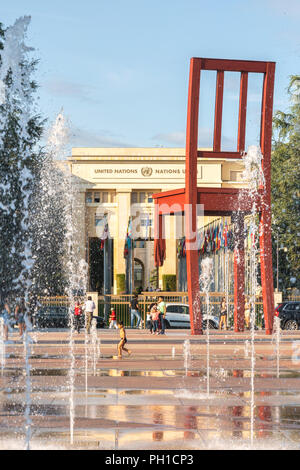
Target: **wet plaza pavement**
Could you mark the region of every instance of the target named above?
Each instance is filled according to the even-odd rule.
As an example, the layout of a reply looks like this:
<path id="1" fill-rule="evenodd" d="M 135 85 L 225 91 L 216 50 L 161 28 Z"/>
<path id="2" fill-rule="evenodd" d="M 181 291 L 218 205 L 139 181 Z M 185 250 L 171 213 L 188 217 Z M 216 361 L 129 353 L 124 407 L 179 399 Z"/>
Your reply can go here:
<path id="1" fill-rule="evenodd" d="M 34 341 L 30 353 L 30 408 L 31 430 L 30 448 L 35 449 L 279 449 L 300 449 L 300 332 L 282 332 L 280 346 L 279 369 L 275 338 L 265 336 L 264 332 L 256 331 L 254 390 L 251 386 L 251 368 L 250 333 L 210 331 L 210 354 L 209 395 L 207 395 L 207 351 L 206 336 L 192 338 L 187 331 L 169 330 L 166 336 L 151 336 L 146 331 L 128 330 L 127 334 L 129 347 L 133 356 L 127 357 L 125 352 L 122 360 L 115 360 L 118 331 L 97 330 L 97 351 L 91 339 L 85 344 L 85 334 L 74 335 L 74 413 L 73 444 L 70 438 L 70 374 L 71 358 L 68 332 L 61 330 L 31 332 Z M 25 417 L 28 381 L 25 367 L 24 344 L 14 332 L 5 346 L 5 353 L 0 374 L 0 449 L 24 448 L 26 422 Z M 190 339 L 190 356 L 187 366 L 183 353 L 183 342 Z M 251 423 L 251 405 L 254 406 L 254 419 Z"/>

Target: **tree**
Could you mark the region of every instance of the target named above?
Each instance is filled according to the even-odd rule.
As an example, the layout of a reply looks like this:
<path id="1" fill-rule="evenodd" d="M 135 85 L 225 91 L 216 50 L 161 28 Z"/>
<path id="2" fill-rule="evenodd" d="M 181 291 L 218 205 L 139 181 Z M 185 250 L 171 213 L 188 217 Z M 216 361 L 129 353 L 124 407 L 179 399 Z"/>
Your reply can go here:
<path id="1" fill-rule="evenodd" d="M 43 162 L 39 169 L 35 182 L 30 213 L 32 241 L 32 249 L 34 261 L 31 274 L 32 285 L 31 292 L 36 296 L 49 296 L 64 295 L 66 286 L 66 276 L 64 263 L 63 261 L 65 253 L 65 228 L 64 205 L 65 201 L 64 194 L 66 187 L 64 183 L 64 176 L 60 168 L 58 167 L 50 154 Z"/>
<path id="2" fill-rule="evenodd" d="M 291 75 L 288 90 L 287 89 L 291 105 L 288 112 L 277 111 L 274 116 L 273 121 L 274 138 L 273 142 L 272 165 L 272 190 L 273 240 L 273 248 L 274 266 L 277 266 L 277 248 L 279 257 L 279 290 L 285 291 L 293 287 L 300 288 L 300 280 L 298 275 L 300 268 L 300 219 L 299 215 L 300 203 L 300 89 L 300 75 Z"/>
<path id="3" fill-rule="evenodd" d="M 42 134 L 44 122 L 39 114 L 33 111 L 34 94 L 38 88 L 32 77 L 38 61 L 28 58 L 29 49 L 23 42 L 30 18 L 25 17 L 17 20 L 13 26 L 4 30 L 0 23 L 0 83 L 1 87 L 0 104 L 0 302 L 7 297 L 14 298 L 28 291 L 30 274 L 30 269 L 33 263 L 31 250 L 30 229 L 30 206 L 35 177 L 43 156 L 37 145 Z"/>

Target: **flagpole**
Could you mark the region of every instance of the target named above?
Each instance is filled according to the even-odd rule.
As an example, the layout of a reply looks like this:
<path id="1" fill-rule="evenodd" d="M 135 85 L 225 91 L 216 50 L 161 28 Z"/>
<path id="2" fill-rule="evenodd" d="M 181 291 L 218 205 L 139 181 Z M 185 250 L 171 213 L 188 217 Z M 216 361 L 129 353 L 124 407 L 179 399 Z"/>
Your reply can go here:
<path id="1" fill-rule="evenodd" d="M 106 321 L 108 319 L 109 311 L 109 306 L 107 294 L 109 293 L 109 262 L 110 262 L 108 254 L 109 244 L 109 235 L 105 234 L 104 244 L 103 251 L 104 256 L 103 257 L 103 262 L 104 266 L 103 267 L 104 273 L 103 277 L 104 277 L 103 283 L 104 287 L 103 291 L 104 295 L 104 316 Z M 104 214 L 106 223 L 105 226 L 104 230 L 108 229 L 107 228 L 106 226 L 107 224 L 107 214 Z"/>

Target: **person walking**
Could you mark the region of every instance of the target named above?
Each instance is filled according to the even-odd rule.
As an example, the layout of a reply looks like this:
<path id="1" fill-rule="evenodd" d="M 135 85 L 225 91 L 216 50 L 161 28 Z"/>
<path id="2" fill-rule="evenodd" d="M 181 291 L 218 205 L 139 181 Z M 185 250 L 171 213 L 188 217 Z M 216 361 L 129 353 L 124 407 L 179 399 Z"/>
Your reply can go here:
<path id="1" fill-rule="evenodd" d="M 222 328 L 224 324 L 224 330 L 227 330 L 227 314 L 226 301 L 224 296 L 221 301 L 220 314 L 220 320 L 219 329 L 223 330 L 222 329 Z"/>
<path id="2" fill-rule="evenodd" d="M 76 330 L 79 335 L 80 332 L 81 323 L 82 315 L 82 306 L 79 301 L 76 301 L 74 311 L 75 328 L 75 332 Z"/>
<path id="3" fill-rule="evenodd" d="M 246 297 L 245 300 L 245 308 L 244 306 L 245 312 L 245 324 L 247 329 L 250 329 L 250 306 L 249 297 Z"/>
<path id="4" fill-rule="evenodd" d="M 129 349 L 125 348 L 125 345 L 127 342 L 126 332 L 122 321 L 118 323 L 118 327 L 120 331 L 120 341 L 118 345 L 118 359 L 122 359 L 122 351 L 125 351 L 129 354 L 127 355 L 131 355 L 131 351 Z"/>
<path id="5" fill-rule="evenodd" d="M 26 309 L 25 300 L 23 297 L 20 302 L 16 305 L 15 312 L 15 319 L 17 324 L 19 328 L 19 336 L 22 337 L 26 327 L 25 321 Z"/>
<path id="6" fill-rule="evenodd" d="M 131 328 L 133 328 L 134 322 L 134 318 L 137 318 L 137 322 L 136 327 L 137 329 L 139 326 L 141 321 L 141 317 L 139 312 L 138 295 L 136 294 L 134 294 L 133 298 L 130 303 L 131 313 Z"/>
<path id="7" fill-rule="evenodd" d="M 93 313 L 96 307 L 94 301 L 93 301 L 91 296 L 88 296 L 88 298 L 86 302 L 85 303 L 85 318 L 86 328 L 87 334 L 90 334 L 91 323 L 93 315 Z"/>
<path id="8" fill-rule="evenodd" d="M 116 319 L 116 314 L 114 308 L 111 308 L 111 311 L 109 319 L 109 329 L 114 328 L 118 329 L 118 327 Z"/>
<path id="9" fill-rule="evenodd" d="M 159 318 L 161 325 L 161 329 L 160 334 L 163 335 L 165 334 L 165 323 L 166 309 L 166 305 L 162 296 L 159 296 L 158 300 L 158 304 L 157 307 L 159 311 Z"/>

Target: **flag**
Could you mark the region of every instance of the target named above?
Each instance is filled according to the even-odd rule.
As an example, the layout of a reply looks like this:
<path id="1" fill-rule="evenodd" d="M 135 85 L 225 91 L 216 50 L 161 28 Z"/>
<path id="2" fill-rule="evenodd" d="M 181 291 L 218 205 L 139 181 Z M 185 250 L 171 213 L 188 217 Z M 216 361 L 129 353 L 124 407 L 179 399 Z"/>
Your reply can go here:
<path id="1" fill-rule="evenodd" d="M 214 252 L 216 251 L 217 235 L 217 227 L 215 227 L 214 229 L 213 227 L 212 238 L 212 251 Z"/>
<path id="2" fill-rule="evenodd" d="M 223 234 L 224 242 L 224 247 L 227 247 L 228 242 L 227 240 L 228 228 L 227 224 L 227 220 L 226 218 L 225 223 Z"/>
<path id="3" fill-rule="evenodd" d="M 210 231 L 206 230 L 205 235 L 205 241 L 204 252 L 207 253 L 209 252 L 209 232 Z"/>
<path id="4" fill-rule="evenodd" d="M 215 251 L 218 251 L 219 247 L 218 248 L 219 240 L 219 225 L 217 225 L 215 229 Z"/>
<path id="5" fill-rule="evenodd" d="M 124 258 L 127 258 L 130 248 L 131 250 L 132 244 L 132 219 L 130 216 L 129 218 L 127 230 L 124 246 Z"/>
<path id="6" fill-rule="evenodd" d="M 221 223 L 219 227 L 218 245 L 218 249 L 222 248 L 223 246 L 224 248 L 223 232 L 223 223 Z"/>
<path id="7" fill-rule="evenodd" d="M 181 256 L 181 240 L 179 240 L 177 246 L 177 257 L 180 258 Z"/>
<path id="8" fill-rule="evenodd" d="M 151 225 L 149 215 L 149 213 L 147 213 L 146 216 L 146 237 L 148 240 L 149 236 L 148 229 Z"/>
<path id="9" fill-rule="evenodd" d="M 103 231 L 101 236 L 100 249 L 103 250 L 106 242 L 108 240 L 109 236 L 109 230 L 108 223 L 106 215 L 104 219 L 105 221 L 105 223 Z"/>
<path id="10" fill-rule="evenodd" d="M 185 257 L 186 255 L 186 242 L 184 237 L 182 245 L 182 257 Z"/>

